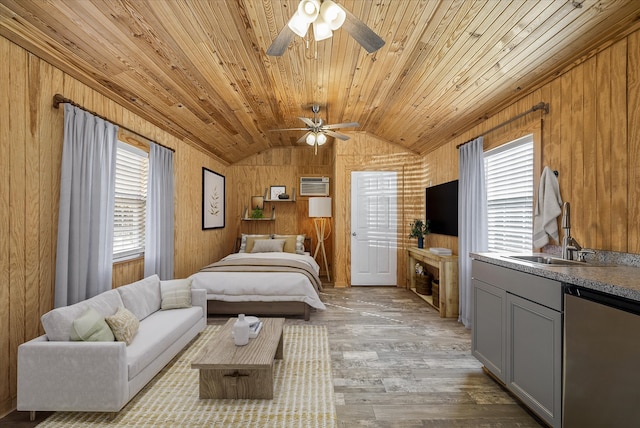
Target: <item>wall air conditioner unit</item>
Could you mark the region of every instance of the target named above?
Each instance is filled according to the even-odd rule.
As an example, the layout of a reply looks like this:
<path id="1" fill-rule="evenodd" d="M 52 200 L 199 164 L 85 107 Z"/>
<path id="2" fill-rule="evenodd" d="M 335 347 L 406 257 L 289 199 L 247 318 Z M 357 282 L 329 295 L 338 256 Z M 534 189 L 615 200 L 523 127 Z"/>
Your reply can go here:
<path id="1" fill-rule="evenodd" d="M 300 196 L 329 196 L 329 177 L 300 177 Z"/>

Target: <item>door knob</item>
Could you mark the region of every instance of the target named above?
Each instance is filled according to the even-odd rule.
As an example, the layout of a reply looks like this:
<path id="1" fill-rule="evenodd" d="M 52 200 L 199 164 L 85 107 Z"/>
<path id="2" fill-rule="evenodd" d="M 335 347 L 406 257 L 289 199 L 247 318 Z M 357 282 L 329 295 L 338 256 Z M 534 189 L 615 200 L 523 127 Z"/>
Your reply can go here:
<path id="1" fill-rule="evenodd" d="M 355 231 L 354 233 L 353 231 L 352 236 L 356 236 L 357 235 Z"/>

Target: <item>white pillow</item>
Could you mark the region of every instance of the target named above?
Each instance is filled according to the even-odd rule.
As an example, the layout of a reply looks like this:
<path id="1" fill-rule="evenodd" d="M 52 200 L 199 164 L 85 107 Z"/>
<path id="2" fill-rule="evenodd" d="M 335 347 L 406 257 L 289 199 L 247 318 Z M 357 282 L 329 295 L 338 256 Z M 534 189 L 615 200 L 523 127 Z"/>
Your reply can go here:
<path id="1" fill-rule="evenodd" d="M 189 278 L 185 279 L 180 279 L 160 281 L 161 299 L 161 310 L 165 310 L 191 307 L 191 287 L 192 279 Z"/>
<path id="2" fill-rule="evenodd" d="M 255 241 L 253 248 L 251 251 L 252 253 L 271 252 L 282 252 L 285 243 L 285 239 L 261 239 Z"/>

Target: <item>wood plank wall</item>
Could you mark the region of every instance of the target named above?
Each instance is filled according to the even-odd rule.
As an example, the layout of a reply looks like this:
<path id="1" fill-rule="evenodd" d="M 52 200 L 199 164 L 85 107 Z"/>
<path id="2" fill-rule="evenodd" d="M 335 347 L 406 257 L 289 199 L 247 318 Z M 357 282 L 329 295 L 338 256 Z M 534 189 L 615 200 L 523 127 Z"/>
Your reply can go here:
<path id="1" fill-rule="evenodd" d="M 356 133 L 349 142 L 321 150 L 316 158 L 303 148 L 274 149 L 251 157 L 238 165 L 227 166 L 157 128 L 8 41 L 0 37 L 0 57 L 7 60 L 0 62 L 0 81 L 5 90 L 0 98 L 0 303 L 0 416 L 15 407 L 17 346 L 41 333 L 40 316 L 51 308 L 55 266 L 57 208 L 63 126 L 62 111 L 51 108 L 52 95 L 59 92 L 81 104 L 175 150 L 176 184 L 176 277 L 183 277 L 230 252 L 236 235 L 245 227 L 239 219 L 251 196 L 264 193 L 264 188 L 274 183 L 297 187 L 299 176 L 331 176 L 334 201 L 333 237 L 328 244 L 337 286 L 349 285 L 348 200 L 350 171 L 371 168 L 403 172 L 403 213 L 399 235 L 404 245 L 416 245 L 406 237 L 410 220 L 424 215 L 424 187 L 458 178 L 458 150 L 454 147 L 541 101 L 550 102 L 550 113 L 530 115 L 501 131 L 504 135 L 531 128 L 531 124 L 542 120 L 542 164 L 558 170 L 562 197 L 572 203 L 572 233 L 584 247 L 640 254 L 640 166 L 640 33 L 635 33 L 589 58 L 462 135 L 453 136 L 450 143 L 414 161 L 413 155 L 364 133 Z M 227 176 L 226 228 L 201 231 L 201 170 L 203 166 Z M 295 204 L 277 203 L 277 220 L 268 228 L 285 233 L 304 231 L 313 236 L 312 224 L 307 217 L 307 205 L 301 197 Z M 124 265 L 116 267 L 117 285 L 129 282 L 140 276 L 139 268 Z M 429 235 L 426 245 L 457 249 L 457 238 Z M 399 273 L 405 262 L 399 256 Z M 401 273 L 397 284 L 405 284 Z M 503 137 L 490 135 L 496 141 Z"/>
<path id="2" fill-rule="evenodd" d="M 20 344 L 42 333 L 40 316 L 52 308 L 55 270 L 60 168 L 63 134 L 63 109 L 52 109 L 53 94 L 60 93 L 89 109 L 175 150 L 174 162 L 176 183 L 175 236 L 175 277 L 185 277 L 204 265 L 224 255 L 235 235 L 233 228 L 201 231 L 201 166 L 226 174 L 228 167 L 193 147 L 150 124 L 4 38 L 0 37 L 0 80 L 3 89 L 0 98 L 0 417 L 15 408 L 16 390 L 16 353 Z M 114 284 L 119 286 L 142 277 L 141 265 L 138 261 L 131 264 L 121 263 L 114 267 Z"/>
<path id="3" fill-rule="evenodd" d="M 635 32 L 625 39 L 601 51 L 488 119 L 468 132 L 453 138 L 450 143 L 424 157 L 425 170 L 429 172 L 429 182 L 437 184 L 457 178 L 458 174 L 452 175 L 451 170 L 441 166 L 450 164 L 458 155 L 457 145 L 477 136 L 496 125 L 530 108 L 542 100 L 550 104 L 550 114 L 533 113 L 495 132 L 486 135 L 485 148 L 510 141 L 529 132 L 542 119 L 542 165 L 558 171 L 562 199 L 571 203 L 572 234 L 583 247 L 613 251 L 640 253 L 639 207 L 640 179 L 640 108 L 640 32 Z M 457 238 L 429 235 L 428 245 L 457 249 Z"/>
<path id="4" fill-rule="evenodd" d="M 316 237 L 313 221 L 308 217 L 308 197 L 299 196 L 299 185 L 300 177 L 330 177 L 330 196 L 334 196 L 334 184 L 332 164 L 333 154 L 333 147 L 328 145 L 319 148 L 316 156 L 310 146 L 297 146 L 274 149 L 251 156 L 229 168 L 234 185 L 233 192 L 233 205 L 230 210 L 234 214 L 228 218 L 229 227 L 238 237 L 241 233 L 260 234 L 293 234 L 302 233 L 311 238 L 315 249 Z M 270 215 L 271 207 L 275 207 L 276 221 L 241 221 L 240 218 L 246 208 L 250 206 L 251 196 L 264 196 L 265 192 L 272 185 L 284 185 L 288 194 L 292 195 L 293 187 L 296 191 L 296 202 L 265 202 L 265 216 Z M 332 270 L 333 250 L 332 242 L 328 239 L 325 243 L 330 272 Z M 318 262 L 321 266 L 321 274 L 325 275 L 323 263 Z M 317 260 L 322 260 L 319 253 Z"/>
<path id="5" fill-rule="evenodd" d="M 413 218 L 424 218 L 424 190 L 425 174 L 421 162 L 422 157 L 398 145 L 395 145 L 363 132 L 352 134 L 352 138 L 344 142 L 336 142 L 334 168 L 336 188 L 334 212 L 334 233 L 333 237 L 335 250 L 333 255 L 335 263 L 334 274 L 336 287 L 345 287 L 350 285 L 351 211 L 351 172 L 372 170 L 383 171 L 395 171 L 398 175 L 398 240 L 399 250 L 397 255 L 398 277 L 397 285 L 404 284 L 406 270 L 402 267 L 406 265 L 406 255 L 404 249 L 409 243 L 409 227 Z M 414 239 L 410 245 L 417 245 Z"/>

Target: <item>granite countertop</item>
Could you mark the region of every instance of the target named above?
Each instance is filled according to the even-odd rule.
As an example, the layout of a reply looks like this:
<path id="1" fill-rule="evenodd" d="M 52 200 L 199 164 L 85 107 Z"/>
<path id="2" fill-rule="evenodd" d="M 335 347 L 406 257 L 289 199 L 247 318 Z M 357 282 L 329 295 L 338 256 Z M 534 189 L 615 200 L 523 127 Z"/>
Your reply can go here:
<path id="1" fill-rule="evenodd" d="M 568 266 L 546 265 L 530 262 L 517 260 L 507 257 L 507 254 L 495 253 L 471 253 L 471 258 L 481 261 L 546 278 L 591 289 L 613 295 L 627 298 L 640 302 L 640 269 L 632 255 L 625 254 L 620 257 L 611 257 L 609 253 L 605 259 L 594 260 L 589 266 Z M 554 254 L 544 254 L 548 256 Z M 632 260 L 628 260 L 631 255 Z"/>

